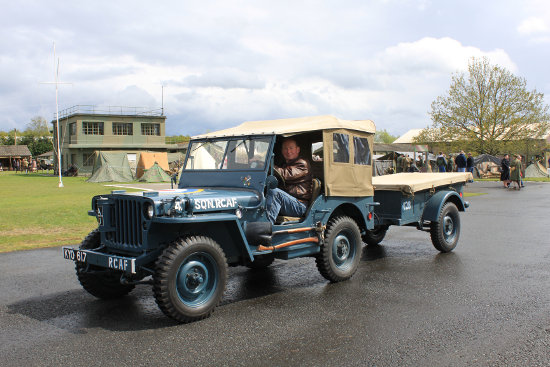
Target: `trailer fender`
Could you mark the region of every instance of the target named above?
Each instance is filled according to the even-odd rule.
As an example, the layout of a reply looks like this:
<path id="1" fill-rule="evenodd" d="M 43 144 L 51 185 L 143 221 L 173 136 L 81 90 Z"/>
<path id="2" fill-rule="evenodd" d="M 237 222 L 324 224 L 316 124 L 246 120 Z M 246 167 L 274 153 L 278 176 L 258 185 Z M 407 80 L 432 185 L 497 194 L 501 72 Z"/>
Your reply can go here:
<path id="1" fill-rule="evenodd" d="M 439 191 L 432 196 L 427 203 L 424 209 L 422 218 L 425 221 L 437 222 L 441 208 L 449 201 L 455 204 L 459 211 L 464 211 L 466 207 L 464 202 L 458 193 L 454 191 Z"/>

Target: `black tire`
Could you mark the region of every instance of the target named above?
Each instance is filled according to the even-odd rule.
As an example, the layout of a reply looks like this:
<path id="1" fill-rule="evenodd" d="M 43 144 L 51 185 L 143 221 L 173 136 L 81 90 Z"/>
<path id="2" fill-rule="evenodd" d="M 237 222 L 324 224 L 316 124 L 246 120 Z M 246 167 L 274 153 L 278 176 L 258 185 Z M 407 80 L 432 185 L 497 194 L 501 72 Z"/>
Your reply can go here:
<path id="1" fill-rule="evenodd" d="M 128 294 L 135 288 L 135 285 L 120 284 L 120 280 L 122 272 L 110 270 L 93 265 L 76 262 L 76 272 L 78 280 L 84 289 L 93 296 L 103 299 L 110 299 L 119 298 Z M 96 229 L 88 234 L 81 244 L 79 249 L 93 249 L 99 247 L 100 243 L 100 232 Z"/>
<path id="2" fill-rule="evenodd" d="M 365 235 L 362 236 L 362 240 L 369 245 L 376 245 L 380 243 L 384 238 L 386 234 L 389 227 L 388 225 L 379 225 L 381 226 L 377 226 L 372 230 L 367 230 Z"/>
<path id="3" fill-rule="evenodd" d="M 271 265 L 274 261 L 275 259 L 273 254 L 268 254 L 264 255 L 258 255 L 254 257 L 254 261 L 248 261 L 246 264 L 247 267 L 251 269 L 262 269 L 266 268 Z"/>
<path id="4" fill-rule="evenodd" d="M 223 251 L 217 243 L 209 237 L 201 236 L 191 236 L 174 241 L 163 253 L 157 261 L 155 274 L 153 278 L 153 291 L 157 304 L 164 314 L 173 319 L 183 323 L 199 320 L 210 316 L 222 298 L 227 282 L 227 262 Z"/>
<path id="5" fill-rule="evenodd" d="M 460 221 L 459 212 L 455 204 L 451 202 L 447 202 L 442 208 L 439 214 L 437 222 L 432 222 L 431 224 L 430 233 L 433 246 L 438 250 L 444 253 L 452 251 L 457 245 L 460 233 Z"/>
<path id="6" fill-rule="evenodd" d="M 352 277 L 356 271 L 360 260 L 362 245 L 361 237 L 359 229 L 356 223 L 352 218 L 345 216 L 341 216 L 330 220 L 325 233 L 325 239 L 320 252 L 316 257 L 316 264 L 319 271 L 323 277 L 332 282 L 337 282 L 346 280 Z"/>

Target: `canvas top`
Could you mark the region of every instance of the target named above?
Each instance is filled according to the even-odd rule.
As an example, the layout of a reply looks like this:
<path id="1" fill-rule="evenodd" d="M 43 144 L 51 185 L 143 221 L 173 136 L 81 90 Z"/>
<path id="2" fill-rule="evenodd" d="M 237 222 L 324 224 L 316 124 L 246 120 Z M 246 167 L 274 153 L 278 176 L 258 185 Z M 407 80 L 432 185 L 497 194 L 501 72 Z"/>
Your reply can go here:
<path id="1" fill-rule="evenodd" d="M 280 135 L 292 135 L 304 132 L 334 129 L 344 129 L 370 133 L 374 134 L 376 129 L 373 121 L 369 120 L 343 120 L 330 115 L 318 116 L 260 121 L 251 121 L 245 122 L 235 127 L 195 136 L 192 138 L 209 138 L 230 136 L 253 135 L 267 135 L 271 134 Z"/>

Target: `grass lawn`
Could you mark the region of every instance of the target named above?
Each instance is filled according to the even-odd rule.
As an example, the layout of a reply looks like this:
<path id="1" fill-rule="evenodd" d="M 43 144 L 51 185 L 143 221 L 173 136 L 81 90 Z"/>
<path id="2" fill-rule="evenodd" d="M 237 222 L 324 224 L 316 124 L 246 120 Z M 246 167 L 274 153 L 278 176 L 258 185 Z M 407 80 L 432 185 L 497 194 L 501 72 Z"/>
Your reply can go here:
<path id="1" fill-rule="evenodd" d="M 91 209 L 91 199 L 93 195 L 109 193 L 116 188 L 107 187 L 102 183 L 85 183 L 86 177 L 63 177 L 64 188 L 58 188 L 58 176 L 47 176 L 40 173 L 25 174 L 10 172 L 0 172 L 0 185 L 2 196 L 0 200 L 0 252 L 6 252 L 11 251 L 80 243 L 84 236 L 97 226 L 95 218 L 87 215 L 87 211 Z"/>

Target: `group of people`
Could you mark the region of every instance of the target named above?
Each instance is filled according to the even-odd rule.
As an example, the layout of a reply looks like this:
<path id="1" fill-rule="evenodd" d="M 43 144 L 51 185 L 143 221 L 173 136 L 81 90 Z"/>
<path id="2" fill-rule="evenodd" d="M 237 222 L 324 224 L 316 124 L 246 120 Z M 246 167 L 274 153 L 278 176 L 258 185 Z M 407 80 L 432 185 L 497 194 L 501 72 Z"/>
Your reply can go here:
<path id="1" fill-rule="evenodd" d="M 474 164 L 474 159 L 471 153 L 466 154 L 461 150 L 459 154 L 455 157 L 450 156 L 447 158 L 445 154 L 440 151 L 436 159 L 436 163 L 439 172 L 469 172 L 473 174 Z"/>
<path id="2" fill-rule="evenodd" d="M 519 154 L 515 156 L 515 159 L 510 162 L 510 157 L 507 153 L 501 161 L 501 174 L 500 179 L 503 183 L 503 188 L 511 188 L 519 190 L 524 186 L 521 169 L 522 169 L 522 158 Z M 511 186 L 512 181 L 515 185 L 515 187 Z"/>
<path id="3" fill-rule="evenodd" d="M 29 171 L 33 172 L 37 170 L 37 165 L 38 165 L 36 160 L 31 158 L 30 159 L 24 158 L 13 159 L 11 168 L 17 172 L 21 171 L 22 172 L 29 173 Z"/>

